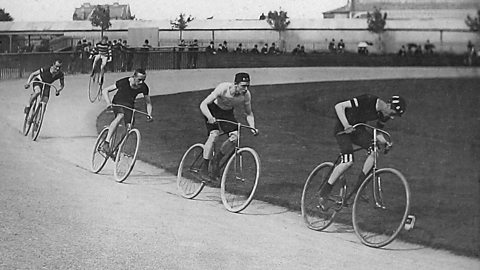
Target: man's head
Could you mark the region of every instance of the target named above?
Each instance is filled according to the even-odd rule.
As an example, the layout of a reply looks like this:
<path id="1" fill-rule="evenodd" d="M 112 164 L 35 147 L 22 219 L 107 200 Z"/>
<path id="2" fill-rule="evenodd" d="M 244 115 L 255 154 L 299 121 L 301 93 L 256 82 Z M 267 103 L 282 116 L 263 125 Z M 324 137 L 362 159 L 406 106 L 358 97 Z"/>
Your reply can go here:
<path id="1" fill-rule="evenodd" d="M 57 74 L 60 70 L 61 69 L 63 64 L 62 61 L 63 60 L 58 59 L 56 60 L 55 60 L 50 68 L 50 72 L 53 74 Z"/>
<path id="2" fill-rule="evenodd" d="M 247 92 L 248 88 L 250 85 L 250 78 L 249 74 L 244 72 L 240 72 L 235 75 L 234 84 L 237 85 L 237 89 L 239 90 L 239 94 L 244 94 Z"/>
<path id="3" fill-rule="evenodd" d="M 139 68 L 135 70 L 133 76 L 133 86 L 139 86 L 145 82 L 146 78 L 146 72 L 144 69 L 140 68 Z"/>
<path id="4" fill-rule="evenodd" d="M 386 112 L 383 114 L 391 117 L 389 118 L 393 118 L 393 116 L 397 116 L 401 117 L 406 110 L 407 105 L 405 99 L 402 97 L 398 95 L 393 95 L 388 101 L 389 106 L 387 109 L 388 112 Z"/>
<path id="5" fill-rule="evenodd" d="M 108 42 L 108 37 L 107 36 L 103 36 L 101 40 L 101 43 L 105 43 L 104 44 Z"/>

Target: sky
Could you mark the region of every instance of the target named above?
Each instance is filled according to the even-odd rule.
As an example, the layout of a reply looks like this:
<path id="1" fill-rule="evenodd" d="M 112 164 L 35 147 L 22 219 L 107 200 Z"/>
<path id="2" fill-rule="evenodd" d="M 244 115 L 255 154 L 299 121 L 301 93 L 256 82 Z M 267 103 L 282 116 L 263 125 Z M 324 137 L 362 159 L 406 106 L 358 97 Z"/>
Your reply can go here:
<path id="1" fill-rule="evenodd" d="M 290 18 L 322 18 L 322 12 L 338 8 L 344 6 L 348 0 L 112 0 L 108 1 L 102 0 L 0 0 L 0 9 L 3 9 L 13 17 L 15 21 L 71 21 L 74 10 L 78 7 L 87 2 L 91 4 L 112 4 L 117 1 L 120 4 L 130 4 L 131 13 L 138 19 L 151 20 L 173 20 L 181 13 L 191 15 L 197 19 L 205 19 L 212 16 L 216 19 L 257 19 L 263 11 L 265 15 L 270 11 L 277 11 L 281 10 L 286 11 Z"/>

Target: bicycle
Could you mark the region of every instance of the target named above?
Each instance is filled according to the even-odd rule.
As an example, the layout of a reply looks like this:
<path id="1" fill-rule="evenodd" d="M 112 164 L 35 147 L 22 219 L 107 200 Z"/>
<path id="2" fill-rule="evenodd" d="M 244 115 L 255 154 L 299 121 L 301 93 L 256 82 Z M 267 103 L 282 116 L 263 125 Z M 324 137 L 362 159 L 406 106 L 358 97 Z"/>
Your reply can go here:
<path id="1" fill-rule="evenodd" d="M 57 97 L 60 93 L 54 84 L 47 83 L 40 81 L 32 81 L 29 85 L 36 84 L 42 84 L 41 92 L 37 96 L 37 97 L 30 102 L 30 107 L 29 111 L 25 115 L 23 126 L 23 135 L 27 136 L 33 125 L 31 136 L 34 142 L 38 138 L 43 121 L 45 112 L 46 111 L 47 101 L 44 97 L 45 86 L 54 87 Z"/>
<path id="2" fill-rule="evenodd" d="M 119 134 L 119 128 L 118 126 L 112 135 L 110 143 L 111 150 L 110 153 L 106 153 L 101 148 L 107 136 L 109 127 L 105 127 L 100 133 L 97 138 L 93 150 L 91 168 L 93 173 L 97 173 L 101 171 L 109 158 L 111 158 L 115 163 L 114 176 L 117 182 L 123 182 L 130 174 L 134 166 L 136 161 L 141 138 L 139 130 L 133 127 L 135 113 L 138 113 L 146 115 L 148 121 L 154 120 L 146 113 L 126 106 L 117 104 L 113 104 L 114 107 L 121 107 L 132 111 L 132 117 L 130 123 L 128 124 L 124 133 Z"/>
<path id="3" fill-rule="evenodd" d="M 257 187 L 261 168 L 259 156 L 255 150 L 249 147 L 240 147 L 241 129 L 243 128 L 258 132 L 258 130 L 242 124 L 226 120 L 217 119 L 217 122 L 223 122 L 237 125 L 238 129 L 238 135 L 235 147 L 230 155 L 226 155 L 220 160 L 218 165 L 221 176 L 221 180 L 220 187 L 222 203 L 227 210 L 231 212 L 237 213 L 245 209 L 251 203 Z M 189 147 L 184 154 L 180 162 L 177 174 L 177 187 L 180 193 L 184 198 L 191 199 L 195 198 L 201 192 L 207 182 L 200 176 L 200 169 L 204 160 L 203 156 L 204 144 L 200 143 L 196 143 Z M 214 166 L 211 158 L 209 165 L 209 171 Z M 224 135 L 229 133 L 221 133 Z M 214 156 L 216 152 L 214 148 Z"/>
<path id="4" fill-rule="evenodd" d="M 301 209 L 303 218 L 308 228 L 318 231 L 324 230 L 332 224 L 337 213 L 351 204 L 350 199 L 354 195 L 352 218 L 355 233 L 362 243 L 370 247 L 380 248 L 392 242 L 404 227 L 409 230 L 405 224 L 410 208 L 410 190 L 407 180 L 398 170 L 391 168 L 377 168 L 377 156 L 379 149 L 377 142 L 377 136 L 378 132 L 386 135 L 391 143 L 391 135 L 385 131 L 360 122 L 352 127 L 354 128 L 362 126 L 373 130 L 372 148 L 374 152 L 374 164 L 371 171 L 356 190 L 355 189 L 347 195 L 347 179 L 344 173 L 335 183 L 330 196 L 326 200 L 326 206 L 320 206 L 319 191 L 327 181 L 335 166 L 340 163 L 340 155 L 335 162 L 324 162 L 317 166 L 309 175 L 306 181 L 302 192 Z M 362 149 L 356 148 L 354 153 Z M 389 148 L 384 151 L 388 152 Z"/>
<path id="5" fill-rule="evenodd" d="M 101 69 L 100 71 L 101 65 L 101 60 L 99 60 L 95 65 L 93 71 L 93 76 L 90 76 L 89 78 L 88 93 L 90 102 L 93 103 L 98 100 L 99 101 L 101 100 L 102 96 L 102 85 L 104 80 L 104 76 L 100 77 Z M 101 84 L 98 83 L 98 80 L 100 80 Z"/>

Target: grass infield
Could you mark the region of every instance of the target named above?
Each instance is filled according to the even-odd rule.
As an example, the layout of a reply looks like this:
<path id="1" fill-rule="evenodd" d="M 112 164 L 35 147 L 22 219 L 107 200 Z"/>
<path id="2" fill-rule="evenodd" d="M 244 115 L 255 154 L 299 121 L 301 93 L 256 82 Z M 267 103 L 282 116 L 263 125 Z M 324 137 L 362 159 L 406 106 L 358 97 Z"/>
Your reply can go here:
<path id="1" fill-rule="evenodd" d="M 402 231 L 398 238 L 406 241 L 451 251 L 457 254 L 480 258 L 480 177 L 478 169 L 480 165 L 480 95 L 478 91 L 479 79 L 435 79 L 419 80 L 404 80 L 386 80 L 306 83 L 277 85 L 252 86 L 253 106 L 257 126 L 261 133 L 258 137 L 246 136 L 242 143 L 256 149 L 260 156 L 262 167 L 260 183 L 254 198 L 300 211 L 301 190 L 309 173 L 318 163 L 335 160 L 339 150 L 333 135 L 335 117 L 333 107 L 336 102 L 365 93 L 374 94 L 386 99 L 393 94 L 400 94 L 406 98 L 408 105 L 405 115 L 387 123 L 386 128 L 392 135 L 394 146 L 388 155 L 380 155 L 379 167 L 392 167 L 401 171 L 409 182 L 412 194 L 411 213 L 417 217 L 415 229 L 409 232 Z M 177 166 L 184 151 L 193 143 L 205 141 L 207 133 L 198 105 L 211 89 L 201 91 L 153 97 L 155 123 L 150 124 L 141 119 L 137 120 L 136 126 L 141 131 L 142 139 L 139 158 L 176 174 Z M 351 225 L 351 209 L 345 209 L 337 220 Z M 99 129 L 112 120 L 112 115 L 103 113 L 96 123 Z M 355 155 L 356 161 L 353 171 L 358 172 L 365 156 L 363 151 Z M 244 123 L 243 112 L 239 111 L 237 119 Z M 136 107 L 144 108 L 143 100 L 138 100 Z M 354 181 L 356 176 L 348 179 Z"/>

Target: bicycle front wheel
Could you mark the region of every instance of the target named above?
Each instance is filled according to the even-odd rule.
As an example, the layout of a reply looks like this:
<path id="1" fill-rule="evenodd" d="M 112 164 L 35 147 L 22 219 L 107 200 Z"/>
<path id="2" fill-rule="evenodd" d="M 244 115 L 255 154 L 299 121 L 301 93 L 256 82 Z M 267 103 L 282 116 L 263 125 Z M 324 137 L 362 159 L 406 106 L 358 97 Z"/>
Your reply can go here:
<path id="1" fill-rule="evenodd" d="M 38 138 L 43 121 L 44 118 L 45 108 L 46 105 L 44 103 L 40 103 L 35 113 L 34 113 L 32 125 L 32 131 L 31 136 L 32 134 L 32 140 L 34 141 Z"/>
<path id="2" fill-rule="evenodd" d="M 37 102 L 35 98 L 30 104 L 30 108 L 28 112 L 25 115 L 23 126 L 23 135 L 26 136 L 27 136 L 29 132 L 32 125 L 33 118 L 35 110 L 36 102 Z"/>
<path id="3" fill-rule="evenodd" d="M 320 203 L 320 191 L 325 184 L 326 184 L 334 166 L 333 162 L 323 162 L 311 171 L 306 181 L 302 192 L 301 207 L 302 216 L 307 227 L 312 230 L 321 231 L 325 229 L 331 225 L 338 211 L 342 209 L 342 205 L 345 194 L 345 187 L 341 184 L 342 180 L 338 178 L 331 192 L 322 205 Z"/>
<path id="4" fill-rule="evenodd" d="M 132 170 L 135 164 L 140 143 L 140 132 L 136 129 L 131 129 L 126 135 L 124 139 L 121 143 L 116 154 L 114 175 L 117 182 L 122 182 L 128 177 Z"/>
<path id="5" fill-rule="evenodd" d="M 90 102 L 93 103 L 98 99 L 101 94 L 101 89 L 98 83 L 99 77 L 97 72 L 96 71 L 94 75 L 89 77 L 89 84 L 88 93 Z"/>
<path id="6" fill-rule="evenodd" d="M 93 151 L 92 157 L 92 161 L 91 166 L 92 172 L 97 173 L 102 170 L 108 159 L 108 155 L 102 150 L 100 149 L 106 138 L 108 133 L 108 128 L 104 128 L 100 133 L 96 140 Z"/>
<path id="7" fill-rule="evenodd" d="M 399 171 L 389 168 L 377 170 L 373 179 L 373 174 L 369 175 L 360 187 L 355 197 L 352 215 L 354 229 L 356 234 L 364 245 L 377 248 L 382 247 L 392 242 L 400 232 L 404 226 L 410 207 L 410 192 L 408 183 L 405 178 Z"/>
<path id="8" fill-rule="evenodd" d="M 202 144 L 198 143 L 193 145 L 186 151 L 181 160 L 178 168 L 177 177 L 177 188 L 180 193 L 182 197 L 186 198 L 191 199 L 195 198 L 202 190 L 205 184 L 200 175 L 200 169 L 204 161 L 203 154 L 204 149 Z"/>
<path id="9" fill-rule="evenodd" d="M 260 174 L 260 160 L 258 155 L 255 150 L 248 148 L 242 148 L 236 151 L 228 161 L 222 176 L 221 185 L 221 196 L 223 204 L 228 211 L 237 213 L 245 209 L 252 201 L 257 187 Z"/>

